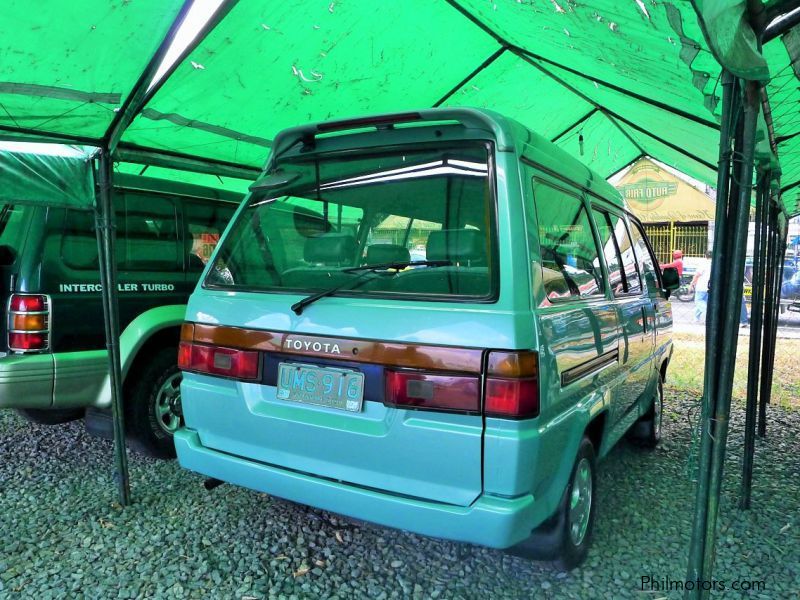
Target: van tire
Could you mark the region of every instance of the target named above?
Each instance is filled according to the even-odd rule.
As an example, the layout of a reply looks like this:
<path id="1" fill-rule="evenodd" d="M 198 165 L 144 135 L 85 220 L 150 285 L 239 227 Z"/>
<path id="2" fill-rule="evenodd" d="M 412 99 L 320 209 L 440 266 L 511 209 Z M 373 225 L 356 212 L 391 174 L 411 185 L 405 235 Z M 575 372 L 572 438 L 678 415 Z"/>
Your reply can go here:
<path id="1" fill-rule="evenodd" d="M 82 418 L 85 412 L 85 408 L 72 408 L 68 409 L 17 409 L 17 412 L 27 421 L 39 424 L 50 425 L 62 424 Z"/>
<path id="2" fill-rule="evenodd" d="M 664 395 L 662 378 L 658 377 L 657 388 L 655 398 L 648 411 L 636 421 L 630 431 L 630 438 L 638 445 L 648 448 L 655 448 L 661 440 L 662 431 Z"/>
<path id="3" fill-rule="evenodd" d="M 131 374 L 136 380 L 129 383 L 130 394 L 125 403 L 125 418 L 126 440 L 132 449 L 147 456 L 162 459 L 172 459 L 176 456 L 172 434 L 159 424 L 158 403 L 163 397 L 164 386 L 171 387 L 175 384 L 179 385 L 180 372 L 177 365 L 177 349 L 173 347 L 163 347 L 154 354 L 151 360 L 139 370 Z M 177 414 L 180 414 L 178 402 Z"/>
<path id="4" fill-rule="evenodd" d="M 577 455 L 571 471 L 570 477 L 555 514 L 534 530 L 530 537 L 509 549 L 510 553 L 529 559 L 553 561 L 559 570 L 569 571 L 580 565 L 585 559 L 591 544 L 596 513 L 596 461 L 594 448 L 588 437 L 583 437 L 580 443 Z M 579 527 L 577 535 L 573 535 L 572 529 L 576 518 L 570 519 L 571 506 L 574 500 L 580 503 L 581 496 L 584 503 L 588 501 L 588 515 L 582 511 L 577 511 L 585 517 L 577 520 L 584 525 Z"/>

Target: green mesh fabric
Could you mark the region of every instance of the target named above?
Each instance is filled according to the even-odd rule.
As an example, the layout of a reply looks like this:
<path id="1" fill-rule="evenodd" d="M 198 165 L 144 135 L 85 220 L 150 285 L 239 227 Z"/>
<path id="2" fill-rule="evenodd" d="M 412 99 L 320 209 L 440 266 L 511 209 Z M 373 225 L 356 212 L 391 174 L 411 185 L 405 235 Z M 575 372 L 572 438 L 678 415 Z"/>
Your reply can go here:
<path id="1" fill-rule="evenodd" d="M 599 173 L 610 175 L 620 170 L 642 155 L 642 151 L 625 135 L 621 133 L 618 125 L 603 113 L 597 112 L 555 140 L 560 147 Z"/>
<path id="2" fill-rule="evenodd" d="M 607 176 L 641 155 L 649 155 L 704 182 L 714 184 L 721 93 L 719 60 L 747 75 L 762 73 L 765 61 L 771 76 L 768 88 L 783 173 L 780 183 L 788 211 L 797 213 L 797 135 L 800 131 L 798 74 L 790 65 L 798 63 L 798 40 L 775 40 L 764 46 L 763 59 L 753 55 L 748 31 L 742 30 L 741 0 L 583 0 L 406 0 L 397 3 L 362 0 L 239 0 L 222 20 L 179 65 L 124 134 L 122 143 L 254 167 L 263 166 L 277 131 L 308 122 L 438 106 L 476 106 L 494 109 L 524 123 Z M 0 26 L 0 127 L 10 135 L 25 129 L 100 138 L 178 12 L 180 3 L 173 0 L 44 2 L 35 12 L 22 0 L 10 0 Z"/>
<path id="3" fill-rule="evenodd" d="M 498 48 L 496 42 L 443 1 L 407 0 L 400 2 L 337 2 L 315 0 L 299 2 L 240 2 L 178 69 L 124 136 L 124 141 L 261 167 L 267 156 L 271 139 L 283 128 L 307 122 L 432 106 Z"/>
<path id="4" fill-rule="evenodd" d="M 0 126 L 64 134 L 96 139 L 103 136 L 119 108 L 130 93 L 179 13 L 184 0 L 43 0 L 36 2 L 25 0 L 4 0 L 0 20 Z"/>

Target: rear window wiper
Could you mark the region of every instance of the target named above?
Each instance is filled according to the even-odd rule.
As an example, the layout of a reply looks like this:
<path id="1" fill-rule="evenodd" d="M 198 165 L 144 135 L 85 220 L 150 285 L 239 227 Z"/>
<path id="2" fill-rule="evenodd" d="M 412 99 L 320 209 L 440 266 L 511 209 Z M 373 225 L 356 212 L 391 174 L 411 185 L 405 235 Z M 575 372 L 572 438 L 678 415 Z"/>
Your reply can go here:
<path id="1" fill-rule="evenodd" d="M 424 266 L 436 267 L 437 266 L 447 266 L 453 264 L 448 260 L 425 260 L 421 261 L 402 261 L 387 263 L 368 265 L 364 265 L 346 268 L 342 269 L 342 272 L 351 272 L 366 271 L 370 272 L 382 270 L 401 270 L 409 267 Z"/>
<path id="2" fill-rule="evenodd" d="M 304 308 L 322 298 L 330 296 L 344 289 L 353 289 L 362 283 L 367 281 L 366 275 L 379 271 L 389 270 L 391 269 L 398 270 L 410 267 L 421 266 L 433 267 L 446 266 L 452 264 L 450 260 L 433 260 L 429 261 L 407 261 L 388 263 L 373 265 L 364 265 L 342 269 L 341 272 L 348 273 L 360 272 L 360 274 L 354 279 L 328 289 L 309 296 L 295 303 L 291 306 L 291 310 L 298 315 L 302 314 Z"/>

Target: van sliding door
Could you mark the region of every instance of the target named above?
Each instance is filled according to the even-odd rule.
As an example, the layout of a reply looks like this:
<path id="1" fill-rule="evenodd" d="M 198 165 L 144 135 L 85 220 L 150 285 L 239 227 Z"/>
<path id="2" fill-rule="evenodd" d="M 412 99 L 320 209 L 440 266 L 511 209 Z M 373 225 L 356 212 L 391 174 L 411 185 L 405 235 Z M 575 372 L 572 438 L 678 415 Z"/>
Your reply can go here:
<path id="1" fill-rule="evenodd" d="M 644 393 L 650 378 L 652 343 L 652 317 L 646 312 L 652 308 L 649 299 L 644 292 L 630 236 L 623 214 L 594 207 L 593 213 L 603 248 L 622 335 L 619 341 L 619 359 L 626 376 L 626 383 L 615 390 L 613 411 L 615 419 L 623 423 L 623 428 L 638 417 L 638 412 L 634 410 L 637 401 Z"/>

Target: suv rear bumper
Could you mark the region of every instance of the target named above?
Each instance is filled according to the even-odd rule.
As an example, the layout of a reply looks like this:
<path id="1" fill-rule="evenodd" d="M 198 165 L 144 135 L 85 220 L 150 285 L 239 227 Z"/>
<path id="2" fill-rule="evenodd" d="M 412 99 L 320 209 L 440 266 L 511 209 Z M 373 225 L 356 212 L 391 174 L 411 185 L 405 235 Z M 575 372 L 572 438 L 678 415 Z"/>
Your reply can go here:
<path id="1" fill-rule="evenodd" d="M 75 352 L 11 355 L 0 358 L 0 408 L 52 409 L 79 408 L 96 404 L 103 383 L 108 373 L 108 361 L 106 351 L 79 351 Z"/>
<path id="2" fill-rule="evenodd" d="M 52 408 L 54 377 L 54 360 L 52 354 L 31 354 L 29 355 L 10 355 L 0 358 L 0 408 Z"/>
<path id="3" fill-rule="evenodd" d="M 399 496 L 346 484 L 246 459 L 210 449 L 203 446 L 196 431 L 184 428 L 175 433 L 174 440 L 180 466 L 208 476 L 289 500 L 360 519 L 429 536 L 454 540 L 498 548 L 507 548 L 530 536 L 536 513 L 533 497 L 529 494 L 509 499 L 483 494 L 470 506 L 463 507 Z"/>

